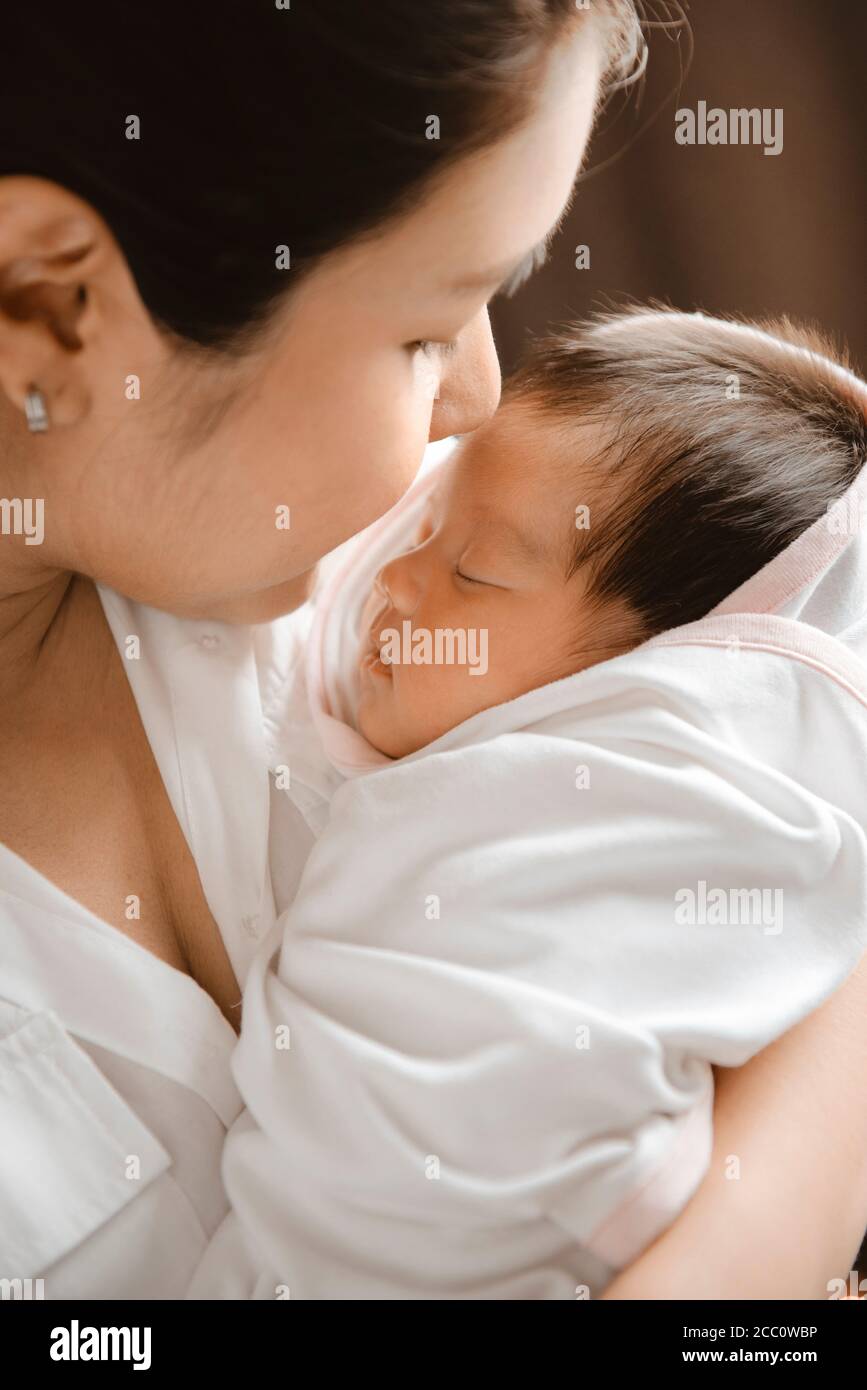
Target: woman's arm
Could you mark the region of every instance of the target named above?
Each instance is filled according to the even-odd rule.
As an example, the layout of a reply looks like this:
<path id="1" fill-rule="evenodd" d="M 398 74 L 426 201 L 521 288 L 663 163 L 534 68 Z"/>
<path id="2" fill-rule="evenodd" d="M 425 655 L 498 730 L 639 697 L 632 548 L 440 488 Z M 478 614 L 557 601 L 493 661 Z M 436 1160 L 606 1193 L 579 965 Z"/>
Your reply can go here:
<path id="1" fill-rule="evenodd" d="M 867 956 L 848 980 L 822 1007 L 740 1068 L 717 1070 L 714 1115 L 715 1138 L 710 1168 L 701 1186 L 675 1223 L 607 1287 L 606 1299 L 825 1299 L 830 1279 L 847 1278 L 867 1222 Z M 727 1177 L 731 1154 L 740 1160 L 740 1178 Z"/>

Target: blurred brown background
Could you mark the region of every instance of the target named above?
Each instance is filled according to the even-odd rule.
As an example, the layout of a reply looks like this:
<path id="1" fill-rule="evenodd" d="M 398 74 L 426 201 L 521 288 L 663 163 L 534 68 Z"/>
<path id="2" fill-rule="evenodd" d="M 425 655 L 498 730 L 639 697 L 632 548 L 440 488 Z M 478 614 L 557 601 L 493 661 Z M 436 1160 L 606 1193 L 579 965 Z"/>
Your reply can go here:
<path id="1" fill-rule="evenodd" d="M 785 313 L 817 322 L 849 345 L 857 367 L 867 372 L 867 326 L 864 315 L 864 261 L 867 197 L 864 180 L 867 7 L 864 0 L 694 0 L 686 7 L 695 41 L 691 65 L 678 92 L 680 61 L 688 56 L 688 36 L 675 43 L 658 29 L 649 30 L 650 62 L 640 106 L 615 102 L 603 116 L 574 205 L 552 248 L 550 262 L 511 300 L 496 301 L 491 316 L 505 371 L 513 365 L 529 332 L 543 331 L 550 322 L 587 312 L 608 296 L 668 298 L 676 307 L 761 315 Z M 778 156 L 765 155 L 761 146 L 680 146 L 675 141 L 675 111 L 704 99 L 709 107 L 784 108 L 784 148 Z M 582 242 L 590 247 L 590 269 L 575 269 L 575 247 Z M 635 134 L 668 94 L 668 98 L 647 129 Z M 623 150 L 608 168 L 591 171 Z"/>

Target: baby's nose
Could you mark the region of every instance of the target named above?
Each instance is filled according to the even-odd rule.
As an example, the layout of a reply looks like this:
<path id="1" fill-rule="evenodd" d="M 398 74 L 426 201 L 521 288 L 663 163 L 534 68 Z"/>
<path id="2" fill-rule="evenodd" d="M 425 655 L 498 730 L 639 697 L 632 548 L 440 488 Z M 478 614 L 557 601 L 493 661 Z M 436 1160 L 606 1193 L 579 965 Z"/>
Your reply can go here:
<path id="1" fill-rule="evenodd" d="M 412 553 L 394 558 L 380 571 L 375 583 L 396 611 L 405 616 L 410 616 L 419 602 L 420 588 L 417 562 Z"/>

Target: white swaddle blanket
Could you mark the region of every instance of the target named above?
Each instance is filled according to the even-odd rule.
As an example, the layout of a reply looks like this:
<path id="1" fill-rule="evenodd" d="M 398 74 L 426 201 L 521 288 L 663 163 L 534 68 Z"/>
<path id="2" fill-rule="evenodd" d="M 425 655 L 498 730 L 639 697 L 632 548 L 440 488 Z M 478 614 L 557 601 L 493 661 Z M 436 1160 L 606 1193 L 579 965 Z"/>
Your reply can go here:
<path id="1" fill-rule="evenodd" d="M 557 1299 L 596 1293 L 679 1212 L 706 1171 L 711 1143 L 712 1064 L 738 1066 L 818 1005 L 852 970 L 867 942 L 867 550 L 863 526 L 867 469 L 840 504 L 703 621 L 667 633 L 633 651 L 478 715 L 398 763 L 376 755 L 351 727 L 358 620 L 374 571 L 406 543 L 436 473 L 423 478 L 393 512 L 348 546 L 320 595 L 304 668 L 296 664 L 281 695 L 282 739 L 294 797 L 318 835 L 296 898 L 250 973 L 234 1073 L 248 1108 L 228 1138 L 223 1173 L 234 1209 L 190 1292 L 207 1297 Z"/>

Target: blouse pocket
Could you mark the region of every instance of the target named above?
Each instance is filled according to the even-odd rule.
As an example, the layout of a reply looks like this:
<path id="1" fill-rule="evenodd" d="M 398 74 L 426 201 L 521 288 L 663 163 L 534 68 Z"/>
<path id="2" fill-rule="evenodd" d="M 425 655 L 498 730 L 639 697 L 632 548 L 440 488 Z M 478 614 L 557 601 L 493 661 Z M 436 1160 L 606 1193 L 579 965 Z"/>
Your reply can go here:
<path id="1" fill-rule="evenodd" d="M 129 1203 L 171 1164 L 170 1156 L 68 1032 L 53 1011 L 33 1012 L 0 1001 L 0 1279 L 31 1279 L 69 1252 Z"/>

